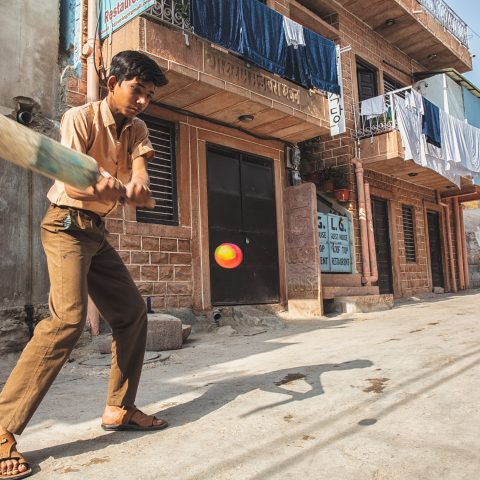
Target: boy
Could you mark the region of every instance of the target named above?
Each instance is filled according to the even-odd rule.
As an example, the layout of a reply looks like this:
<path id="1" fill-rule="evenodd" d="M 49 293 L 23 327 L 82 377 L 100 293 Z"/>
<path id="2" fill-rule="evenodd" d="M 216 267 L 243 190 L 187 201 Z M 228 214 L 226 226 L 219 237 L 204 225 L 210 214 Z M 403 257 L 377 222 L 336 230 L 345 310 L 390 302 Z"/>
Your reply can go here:
<path id="1" fill-rule="evenodd" d="M 154 154 L 145 123 L 135 117 L 146 109 L 157 87 L 167 83 L 163 73 L 155 62 L 143 54 L 133 51 L 124 51 L 113 57 L 107 82 L 108 95 L 104 100 L 71 109 L 65 113 L 61 125 L 62 144 L 90 155 L 98 162 L 102 178 L 94 187 L 81 191 L 56 181 L 48 193 L 51 204 L 41 224 L 42 243 L 46 254 L 51 286 L 49 301 L 52 316 L 38 323 L 33 337 L 25 348 L 0 395 L 0 479 L 20 479 L 33 472 L 17 449 L 13 434 L 21 434 L 60 370 L 83 331 L 87 313 L 88 294 L 112 329 L 112 361 L 106 406 L 102 418 L 102 428 L 109 430 L 157 430 L 167 427 L 167 422 L 145 414 L 135 407 L 134 402 L 142 368 L 146 340 L 147 318 L 145 304 L 128 271 L 115 250 L 106 240 L 104 217 L 121 201 L 144 207 L 150 196 L 147 162 Z"/>

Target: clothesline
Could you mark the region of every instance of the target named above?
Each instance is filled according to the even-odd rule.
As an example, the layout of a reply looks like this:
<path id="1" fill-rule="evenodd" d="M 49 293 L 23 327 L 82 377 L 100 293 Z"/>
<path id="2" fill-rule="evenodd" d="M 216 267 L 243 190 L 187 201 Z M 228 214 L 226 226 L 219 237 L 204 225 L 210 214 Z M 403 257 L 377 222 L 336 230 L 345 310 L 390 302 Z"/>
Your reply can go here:
<path id="1" fill-rule="evenodd" d="M 196 34 L 241 55 L 248 60 L 266 70 L 293 81 L 307 88 L 314 88 L 327 92 L 340 94 L 340 87 L 338 77 L 336 47 L 335 43 L 289 19 L 256 0 L 192 0 L 192 28 Z"/>

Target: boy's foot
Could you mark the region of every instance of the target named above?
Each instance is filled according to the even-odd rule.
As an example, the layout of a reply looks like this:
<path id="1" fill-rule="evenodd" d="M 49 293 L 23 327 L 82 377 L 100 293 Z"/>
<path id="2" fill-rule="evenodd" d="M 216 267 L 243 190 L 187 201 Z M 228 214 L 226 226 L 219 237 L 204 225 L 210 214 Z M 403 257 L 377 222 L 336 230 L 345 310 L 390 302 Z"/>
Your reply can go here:
<path id="1" fill-rule="evenodd" d="M 4 479 L 17 480 L 28 477 L 32 474 L 32 470 L 22 455 L 17 451 L 15 438 L 12 434 L 7 432 L 8 433 L 0 433 L 0 479 Z"/>
<path id="2" fill-rule="evenodd" d="M 132 430 L 151 431 L 165 429 L 169 423 L 162 419 L 157 419 L 155 416 L 147 415 L 134 407 L 121 407 L 107 406 L 102 416 L 102 428 L 109 431 Z"/>

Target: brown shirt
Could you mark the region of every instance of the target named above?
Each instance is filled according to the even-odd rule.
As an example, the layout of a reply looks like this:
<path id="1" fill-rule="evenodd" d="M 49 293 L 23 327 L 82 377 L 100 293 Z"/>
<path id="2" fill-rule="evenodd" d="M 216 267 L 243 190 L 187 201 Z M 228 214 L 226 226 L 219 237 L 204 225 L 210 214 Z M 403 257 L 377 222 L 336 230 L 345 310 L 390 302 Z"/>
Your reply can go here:
<path id="1" fill-rule="evenodd" d="M 148 137 L 148 130 L 144 122 L 137 118 L 126 120 L 118 139 L 116 124 L 110 109 L 105 99 L 101 101 L 92 102 L 80 107 L 75 107 L 67 111 L 62 118 L 61 127 L 61 143 L 65 146 L 84 153 L 93 157 L 101 167 L 125 184 L 130 180 L 132 171 L 132 163 L 135 158 L 142 156 L 149 158 L 153 156 L 153 148 Z M 47 194 L 48 198 L 54 204 L 89 210 L 104 216 L 115 207 L 115 202 L 99 201 L 83 201 L 74 199 L 68 196 L 65 191 L 64 183 L 56 181 Z"/>

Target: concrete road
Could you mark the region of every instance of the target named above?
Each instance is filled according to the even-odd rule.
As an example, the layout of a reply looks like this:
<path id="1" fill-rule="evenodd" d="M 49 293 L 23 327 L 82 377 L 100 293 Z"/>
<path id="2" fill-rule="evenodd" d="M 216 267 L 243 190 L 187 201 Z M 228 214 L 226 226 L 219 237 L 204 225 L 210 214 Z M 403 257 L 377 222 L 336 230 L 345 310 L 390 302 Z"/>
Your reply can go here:
<path id="1" fill-rule="evenodd" d="M 480 296 L 478 292 L 402 304 L 392 311 L 360 315 L 348 315 L 316 321 L 292 321 L 283 329 L 272 329 L 257 335 L 222 336 L 217 334 L 195 334 L 183 350 L 174 352 L 167 361 L 145 366 L 137 405 L 149 413 L 158 413 L 170 422 L 171 428 L 157 433 L 106 433 L 101 430 L 98 417 L 102 410 L 107 380 L 108 368 L 83 366 L 75 362 L 67 364 L 26 431 L 20 438 L 20 447 L 37 468 L 36 479 L 91 479 L 268 480 L 272 479 L 353 480 L 474 480 L 480 479 Z"/>

